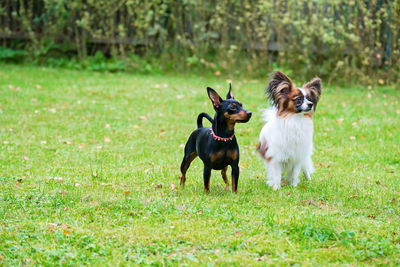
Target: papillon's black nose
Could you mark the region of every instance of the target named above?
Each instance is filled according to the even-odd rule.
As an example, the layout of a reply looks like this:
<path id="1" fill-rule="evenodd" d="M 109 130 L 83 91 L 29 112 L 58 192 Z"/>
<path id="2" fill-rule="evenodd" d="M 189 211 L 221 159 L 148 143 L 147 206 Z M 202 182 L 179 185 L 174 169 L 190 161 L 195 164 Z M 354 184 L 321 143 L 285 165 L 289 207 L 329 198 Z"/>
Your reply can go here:
<path id="1" fill-rule="evenodd" d="M 309 107 L 311 109 L 313 106 L 312 102 L 311 104 L 310 102 L 308 105 L 308 109 Z"/>

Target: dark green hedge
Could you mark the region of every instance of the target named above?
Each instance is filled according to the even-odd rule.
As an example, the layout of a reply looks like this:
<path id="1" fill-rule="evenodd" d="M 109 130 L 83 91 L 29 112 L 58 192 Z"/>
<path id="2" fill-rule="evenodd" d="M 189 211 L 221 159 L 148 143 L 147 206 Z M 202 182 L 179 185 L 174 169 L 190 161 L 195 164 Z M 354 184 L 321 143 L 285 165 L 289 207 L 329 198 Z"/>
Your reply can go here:
<path id="1" fill-rule="evenodd" d="M 257 73 L 265 73 L 277 66 L 288 69 L 293 75 L 308 76 L 318 75 L 330 79 L 355 79 L 369 83 L 375 80 L 388 81 L 395 81 L 399 79 L 400 51 L 400 0 L 348 1 L 322 0 L 275 0 L 271 1 L 235 0 L 208 1 L 204 0 L 157 1 L 132 0 L 3 0 L 0 4 L 0 36 L 4 46 L 11 46 L 15 40 L 26 40 L 24 49 L 30 57 L 70 55 L 76 55 L 81 59 L 100 51 L 111 56 L 126 59 L 133 54 L 160 58 L 159 63 L 174 68 L 188 67 L 227 70 L 239 69 Z"/>

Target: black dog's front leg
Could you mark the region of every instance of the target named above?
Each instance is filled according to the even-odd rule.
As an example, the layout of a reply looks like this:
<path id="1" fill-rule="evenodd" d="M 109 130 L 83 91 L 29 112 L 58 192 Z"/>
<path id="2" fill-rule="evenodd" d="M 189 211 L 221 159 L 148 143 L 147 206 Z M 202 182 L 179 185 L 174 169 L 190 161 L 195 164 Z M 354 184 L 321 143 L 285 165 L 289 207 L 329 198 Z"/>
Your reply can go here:
<path id="1" fill-rule="evenodd" d="M 232 173 L 231 171 L 232 179 L 232 190 L 235 194 L 237 191 L 239 176 L 239 168 L 238 163 L 231 165 L 232 169 Z"/>
<path id="2" fill-rule="evenodd" d="M 209 191 L 209 187 L 211 172 L 211 168 L 207 166 L 204 166 L 203 173 L 204 185 L 204 189 L 207 194 Z"/>

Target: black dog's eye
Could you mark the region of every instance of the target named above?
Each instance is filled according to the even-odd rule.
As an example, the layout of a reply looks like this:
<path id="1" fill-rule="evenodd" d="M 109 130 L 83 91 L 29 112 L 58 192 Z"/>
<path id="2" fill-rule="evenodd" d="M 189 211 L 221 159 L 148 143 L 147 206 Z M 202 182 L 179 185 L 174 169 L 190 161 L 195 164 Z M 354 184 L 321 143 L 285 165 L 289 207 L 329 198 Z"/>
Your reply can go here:
<path id="1" fill-rule="evenodd" d="M 237 110 L 237 106 L 235 105 L 234 107 L 233 105 L 229 108 L 232 110 Z"/>

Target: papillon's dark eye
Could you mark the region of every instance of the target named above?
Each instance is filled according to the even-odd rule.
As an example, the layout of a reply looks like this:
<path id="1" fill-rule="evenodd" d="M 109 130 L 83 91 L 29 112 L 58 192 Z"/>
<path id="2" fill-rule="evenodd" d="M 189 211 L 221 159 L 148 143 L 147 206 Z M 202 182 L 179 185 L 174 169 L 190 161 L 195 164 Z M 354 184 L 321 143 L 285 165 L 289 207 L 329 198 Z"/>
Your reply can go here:
<path id="1" fill-rule="evenodd" d="M 295 104 L 297 106 L 301 105 L 303 101 L 303 97 L 299 96 L 292 99 L 292 100 Z"/>
<path id="2" fill-rule="evenodd" d="M 237 110 L 237 106 L 236 105 L 232 105 L 230 108 L 230 110 Z"/>

